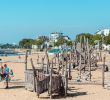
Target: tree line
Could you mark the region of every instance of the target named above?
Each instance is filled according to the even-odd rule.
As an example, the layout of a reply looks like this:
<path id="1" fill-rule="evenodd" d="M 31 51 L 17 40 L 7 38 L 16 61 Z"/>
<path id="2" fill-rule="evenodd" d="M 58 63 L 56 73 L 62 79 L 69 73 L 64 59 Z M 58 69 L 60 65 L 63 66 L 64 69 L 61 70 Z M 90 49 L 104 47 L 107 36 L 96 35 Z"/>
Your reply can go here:
<path id="1" fill-rule="evenodd" d="M 81 33 L 77 35 L 75 40 L 69 40 L 69 41 L 62 37 L 59 37 L 57 40 L 57 42 L 54 42 L 54 46 L 58 46 L 65 44 L 68 46 L 72 46 L 72 45 L 74 41 L 79 42 L 80 42 L 80 38 L 81 36 L 85 36 L 85 38 L 88 38 L 89 42 L 89 44 L 94 45 L 96 40 L 101 41 L 99 42 L 103 43 L 107 45 L 110 44 L 110 32 L 108 36 L 106 36 L 98 34 L 85 33 Z M 19 42 L 19 46 L 22 48 L 32 48 L 32 45 L 37 45 L 38 46 L 43 45 L 46 41 L 49 42 L 49 37 L 45 36 L 41 36 L 36 39 L 23 39 Z M 52 47 L 53 45 L 50 44 L 49 46 Z"/>
<path id="2" fill-rule="evenodd" d="M 100 34 L 96 34 L 84 33 L 80 33 L 82 34 L 78 34 L 76 37 L 75 41 L 79 42 L 80 40 L 80 36 L 85 36 L 85 38 L 88 38 L 89 42 L 89 44 L 94 45 L 96 40 L 97 40 L 104 44 L 109 45 L 110 43 L 110 34 L 109 32 L 108 36 L 105 36 Z M 83 41 L 83 40 L 82 39 L 82 41 Z"/>

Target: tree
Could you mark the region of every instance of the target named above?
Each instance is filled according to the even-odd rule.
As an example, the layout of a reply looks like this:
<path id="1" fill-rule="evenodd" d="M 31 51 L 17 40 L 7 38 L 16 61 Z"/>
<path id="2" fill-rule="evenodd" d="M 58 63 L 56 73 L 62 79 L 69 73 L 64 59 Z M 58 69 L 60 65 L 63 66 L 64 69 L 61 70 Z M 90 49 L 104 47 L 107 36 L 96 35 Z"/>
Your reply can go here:
<path id="1" fill-rule="evenodd" d="M 88 38 L 89 42 L 89 44 L 93 45 L 96 40 L 100 41 L 101 43 L 105 41 L 104 40 L 105 36 L 98 34 L 94 34 L 86 33 L 83 33 L 79 34 L 75 37 L 77 37 L 76 40 L 78 42 L 80 42 L 80 36 L 87 38 Z M 84 38 L 83 37 L 82 42 L 84 42 Z M 106 40 L 106 39 L 105 38 L 105 40 Z"/>
<path id="2" fill-rule="evenodd" d="M 69 46 L 72 46 L 72 42 L 73 41 L 67 40 L 63 37 L 59 37 L 57 41 L 57 42 L 54 43 L 55 46 L 59 46 L 65 44 Z"/>
<path id="3" fill-rule="evenodd" d="M 89 42 L 89 44 L 93 44 L 94 43 L 93 39 L 93 35 L 89 33 L 80 33 L 82 34 L 78 34 L 76 37 L 76 41 L 75 39 L 76 42 L 80 42 L 80 38 L 81 36 L 87 38 L 88 38 Z M 84 42 L 84 38 L 82 38 L 82 42 Z"/>
<path id="4" fill-rule="evenodd" d="M 110 44 L 110 32 L 109 35 L 104 37 L 103 36 L 103 40 L 106 45 Z"/>
<path id="5" fill-rule="evenodd" d="M 19 43 L 19 45 L 20 47 L 28 49 L 32 48 L 32 44 L 35 44 L 37 42 L 35 40 L 31 39 L 22 39 Z"/>
<path id="6" fill-rule="evenodd" d="M 98 40 L 101 42 L 103 42 L 103 37 L 105 37 L 99 34 L 95 34 L 94 36 L 93 34 L 93 41 Z"/>
<path id="7" fill-rule="evenodd" d="M 39 36 L 36 41 L 36 45 L 41 47 L 42 44 L 42 48 L 43 50 L 46 46 L 45 47 L 46 44 L 44 43 L 49 42 L 49 38 L 46 36 Z"/>
<path id="8" fill-rule="evenodd" d="M 72 46 L 73 44 L 73 42 L 71 41 L 67 41 L 67 43 L 65 43 L 69 46 Z"/>
<path id="9" fill-rule="evenodd" d="M 57 41 L 57 42 L 54 43 L 55 46 L 59 46 L 62 45 L 68 41 L 62 37 L 59 37 Z"/>

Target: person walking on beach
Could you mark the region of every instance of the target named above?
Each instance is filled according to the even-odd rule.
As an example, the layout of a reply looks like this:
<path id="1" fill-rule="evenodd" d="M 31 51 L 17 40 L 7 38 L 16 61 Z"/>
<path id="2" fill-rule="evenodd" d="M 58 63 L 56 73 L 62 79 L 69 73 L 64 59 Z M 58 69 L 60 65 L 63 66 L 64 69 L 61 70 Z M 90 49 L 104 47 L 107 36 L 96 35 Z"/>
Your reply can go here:
<path id="1" fill-rule="evenodd" d="M 8 64 L 4 64 L 4 75 L 6 82 L 6 90 L 8 87 L 9 75 L 9 69 L 7 65 Z"/>
<path id="2" fill-rule="evenodd" d="M 2 65 L 0 69 L 0 74 L 1 80 L 4 80 L 4 67 Z"/>
<path id="3" fill-rule="evenodd" d="M 9 73 L 10 80 L 12 80 L 14 76 L 12 68 Z"/>

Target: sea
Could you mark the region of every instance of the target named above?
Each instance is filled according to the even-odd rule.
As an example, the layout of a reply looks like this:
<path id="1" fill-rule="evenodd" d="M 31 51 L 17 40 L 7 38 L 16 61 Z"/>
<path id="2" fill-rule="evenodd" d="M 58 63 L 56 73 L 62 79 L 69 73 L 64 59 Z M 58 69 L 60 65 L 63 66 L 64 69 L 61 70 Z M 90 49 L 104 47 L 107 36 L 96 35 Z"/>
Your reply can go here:
<path id="1" fill-rule="evenodd" d="M 0 56 L 14 56 L 25 55 L 22 53 L 16 52 L 15 50 L 7 49 L 0 49 Z"/>

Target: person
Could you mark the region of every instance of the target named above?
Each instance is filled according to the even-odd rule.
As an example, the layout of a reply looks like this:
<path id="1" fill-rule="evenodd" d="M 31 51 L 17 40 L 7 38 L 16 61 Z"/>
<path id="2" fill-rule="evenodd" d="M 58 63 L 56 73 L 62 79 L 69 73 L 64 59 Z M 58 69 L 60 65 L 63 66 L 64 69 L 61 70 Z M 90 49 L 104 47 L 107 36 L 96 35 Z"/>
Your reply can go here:
<path id="1" fill-rule="evenodd" d="M 0 82 L 2 79 L 2 74 L 1 76 L 2 71 L 0 67 Z"/>
<path id="2" fill-rule="evenodd" d="M 9 75 L 9 69 L 7 65 L 8 64 L 4 64 L 4 75 L 6 82 L 6 90 L 8 87 Z"/>
<path id="3" fill-rule="evenodd" d="M 10 71 L 10 76 L 9 74 L 10 77 L 10 81 L 14 76 L 12 68 Z"/>
<path id="4" fill-rule="evenodd" d="M 4 68 L 5 67 L 1 66 L 0 71 L 1 80 L 5 79 L 4 78 Z"/>

